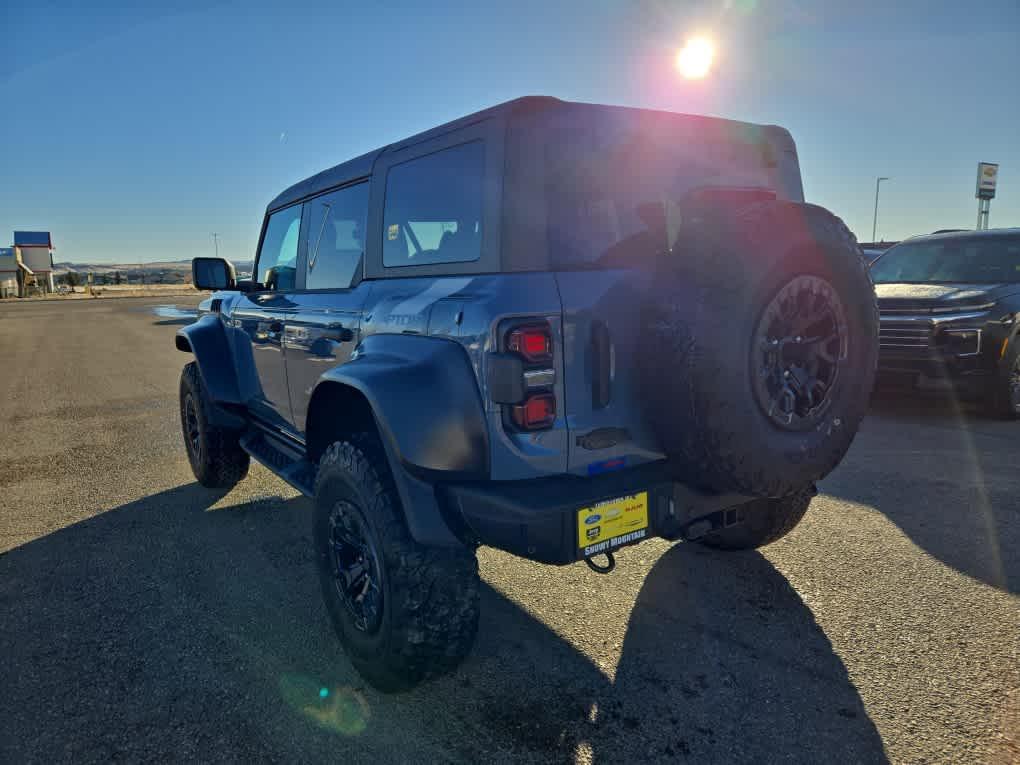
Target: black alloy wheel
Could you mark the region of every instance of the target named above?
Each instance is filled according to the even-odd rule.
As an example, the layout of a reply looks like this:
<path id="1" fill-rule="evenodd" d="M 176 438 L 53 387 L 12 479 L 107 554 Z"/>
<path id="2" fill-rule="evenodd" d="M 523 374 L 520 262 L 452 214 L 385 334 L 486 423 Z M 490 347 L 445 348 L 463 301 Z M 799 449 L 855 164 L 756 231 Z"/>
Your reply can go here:
<path id="1" fill-rule="evenodd" d="M 184 429 L 188 447 L 196 461 L 201 461 L 202 455 L 202 445 L 200 424 L 198 416 L 197 405 L 193 394 L 187 393 L 184 400 Z"/>
<path id="2" fill-rule="evenodd" d="M 188 362 L 182 371 L 179 392 L 179 409 L 182 434 L 191 469 L 199 483 L 208 488 L 229 489 L 238 483 L 247 473 L 250 463 L 249 456 L 240 445 L 240 432 L 215 422 L 215 408 L 206 391 L 196 362 Z"/>
<path id="3" fill-rule="evenodd" d="M 752 375 L 755 397 L 766 417 L 776 426 L 790 430 L 807 430 L 819 424 L 832 403 L 832 394 L 848 351 L 847 321 L 842 303 L 835 289 L 822 277 L 802 275 L 794 278 L 779 290 L 763 311 L 754 335 L 751 353 Z"/>
<path id="4" fill-rule="evenodd" d="M 354 627 L 359 631 L 370 634 L 378 631 L 382 621 L 383 611 L 383 589 L 379 553 L 371 536 L 365 527 L 362 514 L 349 502 L 341 500 L 335 504 L 329 518 L 329 541 L 335 587 L 339 596 L 351 615 Z"/>

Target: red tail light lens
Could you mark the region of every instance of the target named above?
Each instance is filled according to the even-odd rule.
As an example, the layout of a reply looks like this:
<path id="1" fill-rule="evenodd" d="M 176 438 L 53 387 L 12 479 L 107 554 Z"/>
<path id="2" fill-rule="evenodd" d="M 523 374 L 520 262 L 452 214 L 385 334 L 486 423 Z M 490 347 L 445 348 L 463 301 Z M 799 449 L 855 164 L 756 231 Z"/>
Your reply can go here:
<path id="1" fill-rule="evenodd" d="M 537 430 L 549 428 L 553 425 L 556 417 L 556 398 L 551 394 L 539 394 L 529 397 L 523 404 L 512 407 L 512 417 L 515 424 L 523 430 Z"/>
<path id="2" fill-rule="evenodd" d="M 552 340 L 549 325 L 529 325 L 516 328 L 507 335 L 507 350 L 519 354 L 530 363 L 534 363 L 550 361 L 552 357 Z"/>

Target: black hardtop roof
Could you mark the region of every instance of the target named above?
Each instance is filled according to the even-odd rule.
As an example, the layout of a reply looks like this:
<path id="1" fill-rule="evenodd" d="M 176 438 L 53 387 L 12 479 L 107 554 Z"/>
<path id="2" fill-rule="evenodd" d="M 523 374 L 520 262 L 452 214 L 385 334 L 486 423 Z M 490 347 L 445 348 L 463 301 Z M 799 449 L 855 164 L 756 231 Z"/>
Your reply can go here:
<path id="1" fill-rule="evenodd" d="M 394 152 L 443 134 L 493 117 L 529 113 L 552 108 L 570 108 L 627 112 L 642 112 L 716 123 L 749 126 L 753 124 L 720 118 L 696 115 L 685 115 L 666 111 L 565 101 L 551 96 L 524 96 L 488 108 L 440 125 L 329 168 L 291 186 L 278 195 L 268 206 L 267 211 L 272 211 L 333 188 L 370 175 L 376 159 L 386 152 Z"/>
<path id="2" fill-rule="evenodd" d="M 376 159 L 386 151 L 395 151 L 438 135 L 505 113 L 520 109 L 537 108 L 547 105 L 562 103 L 559 99 L 543 96 L 525 96 L 471 114 L 443 124 L 367 153 L 316 174 L 291 186 L 278 195 L 268 206 L 269 211 L 283 207 L 307 197 L 369 175 Z"/>

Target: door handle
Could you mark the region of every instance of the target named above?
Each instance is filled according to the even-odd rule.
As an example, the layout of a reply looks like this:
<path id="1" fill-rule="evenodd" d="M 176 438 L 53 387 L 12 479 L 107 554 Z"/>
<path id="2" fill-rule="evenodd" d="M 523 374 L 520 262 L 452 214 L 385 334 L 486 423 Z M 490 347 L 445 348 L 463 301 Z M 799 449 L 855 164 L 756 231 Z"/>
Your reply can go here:
<path id="1" fill-rule="evenodd" d="M 352 330 L 339 324 L 330 325 L 324 329 L 321 336 L 325 338 L 340 342 L 348 342 L 354 340 L 354 334 Z"/>

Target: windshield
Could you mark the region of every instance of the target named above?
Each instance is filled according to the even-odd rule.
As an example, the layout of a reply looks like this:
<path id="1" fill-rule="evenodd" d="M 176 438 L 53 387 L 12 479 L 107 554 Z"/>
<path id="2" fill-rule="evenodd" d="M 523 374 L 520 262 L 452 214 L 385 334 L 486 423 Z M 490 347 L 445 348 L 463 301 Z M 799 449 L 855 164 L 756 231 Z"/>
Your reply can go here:
<path id="1" fill-rule="evenodd" d="M 1020 235 L 1011 237 L 962 237 L 901 244 L 891 249 L 872 266 L 872 276 L 875 283 L 911 282 L 916 283 L 995 283 L 1020 281 Z"/>

